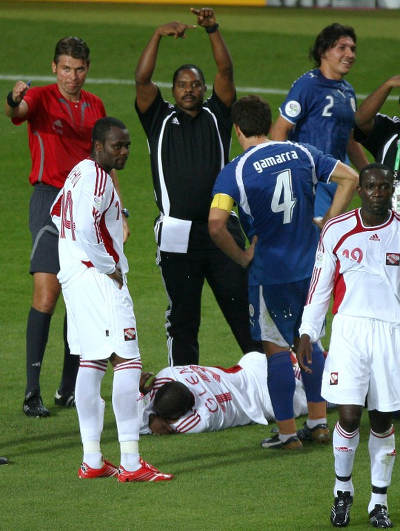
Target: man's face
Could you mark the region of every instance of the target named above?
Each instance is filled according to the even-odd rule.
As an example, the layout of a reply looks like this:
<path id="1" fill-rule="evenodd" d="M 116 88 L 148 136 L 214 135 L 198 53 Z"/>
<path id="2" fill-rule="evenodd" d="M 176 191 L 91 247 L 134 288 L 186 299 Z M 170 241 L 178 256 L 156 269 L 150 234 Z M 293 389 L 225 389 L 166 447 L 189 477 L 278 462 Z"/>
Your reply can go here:
<path id="1" fill-rule="evenodd" d="M 173 95 L 179 108 L 191 114 L 197 113 L 202 105 L 206 88 L 197 70 L 193 69 L 186 69 L 179 72 L 172 90 Z"/>
<path id="2" fill-rule="evenodd" d="M 361 203 L 363 212 L 371 215 L 384 217 L 387 215 L 387 211 L 391 208 L 391 202 L 393 191 L 394 192 L 392 175 L 387 171 L 380 169 L 372 169 L 365 172 L 361 186 L 358 187 L 358 191 L 361 199 Z"/>
<path id="3" fill-rule="evenodd" d="M 67 55 L 60 55 L 57 63 L 53 62 L 52 65 L 52 72 L 56 75 L 58 87 L 61 93 L 66 99 L 73 100 L 79 99 L 81 89 L 85 81 L 88 72 L 89 66 L 87 62 L 81 59 L 77 59 Z"/>
<path id="4" fill-rule="evenodd" d="M 352 38 L 348 36 L 342 36 L 336 41 L 332 47 L 325 51 L 325 52 L 321 57 L 321 67 L 328 72 L 333 79 L 340 79 L 349 72 L 356 59 L 356 46 Z"/>
<path id="5" fill-rule="evenodd" d="M 131 143 L 128 130 L 114 126 L 111 127 L 106 136 L 104 144 L 96 140 L 95 147 L 96 160 L 100 166 L 108 172 L 112 169 L 120 170 L 124 168 L 128 157 Z"/>

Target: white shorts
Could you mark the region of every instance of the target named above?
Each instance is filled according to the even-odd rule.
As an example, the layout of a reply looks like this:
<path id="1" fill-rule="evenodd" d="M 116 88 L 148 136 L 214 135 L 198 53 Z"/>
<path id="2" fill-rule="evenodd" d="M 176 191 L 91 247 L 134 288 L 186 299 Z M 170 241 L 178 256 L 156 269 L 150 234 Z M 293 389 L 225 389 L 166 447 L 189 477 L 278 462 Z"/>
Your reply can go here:
<path id="1" fill-rule="evenodd" d="M 366 398 L 368 409 L 388 412 L 400 409 L 400 326 L 374 319 L 345 316 L 337 314 L 333 320 L 330 346 L 324 369 L 321 394 L 329 402 L 346 405 L 355 405 L 364 406 Z"/>
<path id="2" fill-rule="evenodd" d="M 107 359 L 114 353 L 125 359 L 141 358 L 139 352 L 133 303 L 126 284 L 119 290 L 117 283 L 105 274 L 101 274 L 94 268 L 88 268 L 82 274 L 62 288 L 66 307 L 68 328 L 67 333 L 71 354 L 79 355 L 86 360 L 96 360 Z"/>

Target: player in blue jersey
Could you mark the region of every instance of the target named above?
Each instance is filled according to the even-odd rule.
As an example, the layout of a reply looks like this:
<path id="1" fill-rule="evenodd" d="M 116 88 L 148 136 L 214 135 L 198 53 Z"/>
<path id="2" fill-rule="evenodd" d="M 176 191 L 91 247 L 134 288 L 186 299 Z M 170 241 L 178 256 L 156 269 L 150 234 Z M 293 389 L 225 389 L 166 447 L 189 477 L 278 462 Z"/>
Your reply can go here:
<path id="1" fill-rule="evenodd" d="M 351 161 L 358 170 L 367 165 L 368 161 L 360 145 L 353 139 L 354 114 L 356 110 L 356 96 L 353 88 L 344 78 L 354 64 L 356 57 L 356 36 L 353 28 L 335 23 L 324 28 L 318 35 L 310 52 L 310 57 L 315 63 L 316 68 L 304 74 L 294 82 L 285 100 L 280 108 L 280 116 L 271 129 L 270 137 L 274 140 L 289 140 L 308 143 L 344 162 Z M 331 204 L 336 187 L 333 183 L 328 184 L 322 183 L 317 186 L 314 214 L 315 222 L 321 226 L 321 220 Z"/>
<path id="2" fill-rule="evenodd" d="M 210 235 L 218 247 L 245 269 L 249 264 L 249 303 L 250 325 L 253 338 L 261 341 L 268 360 L 268 388 L 280 434 L 262 442 L 262 446 L 290 449 L 302 448 L 302 444 L 297 434 L 293 410 L 293 399 L 295 384 L 291 368 L 290 347 L 295 350 L 298 337 L 298 330 L 310 282 L 318 237 L 318 230 L 312 222 L 314 189 L 317 182 L 336 182 L 338 186 L 332 203 L 325 217 L 327 219 L 343 212 L 351 200 L 358 181 L 356 171 L 312 146 L 289 142 L 274 142 L 267 139 L 271 121 L 271 113 L 268 104 L 256 96 L 247 96 L 233 105 L 232 113 L 235 131 L 244 152 L 221 170 L 215 184 L 209 218 Z M 320 395 L 324 356 L 318 345 L 314 343 L 312 373 L 302 372 L 308 405 L 308 425 L 310 438 L 323 442 L 329 441 L 329 430 L 326 423 L 326 404 Z M 232 205 L 237 202 L 240 220 L 251 244 L 245 251 L 241 249 L 227 231 L 226 225 Z"/>

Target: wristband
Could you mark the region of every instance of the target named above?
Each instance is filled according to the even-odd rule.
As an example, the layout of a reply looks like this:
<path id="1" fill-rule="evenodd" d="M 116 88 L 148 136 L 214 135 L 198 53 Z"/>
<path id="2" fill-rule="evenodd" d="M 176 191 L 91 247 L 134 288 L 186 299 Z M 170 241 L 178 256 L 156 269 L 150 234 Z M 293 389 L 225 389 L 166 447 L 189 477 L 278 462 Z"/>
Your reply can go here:
<path id="1" fill-rule="evenodd" d="M 7 96 L 7 103 L 10 107 L 15 108 L 19 106 L 20 104 L 20 102 L 15 102 L 13 99 L 12 95 L 12 91 L 10 91 Z"/>
<path id="2" fill-rule="evenodd" d="M 211 33 L 213 33 L 217 31 L 219 27 L 219 25 L 220 24 L 216 23 L 213 25 L 205 28 L 206 32 L 210 34 Z"/>
<path id="3" fill-rule="evenodd" d="M 128 209 L 127 208 L 123 208 L 121 211 L 122 215 L 126 218 L 128 218 L 130 214 Z"/>

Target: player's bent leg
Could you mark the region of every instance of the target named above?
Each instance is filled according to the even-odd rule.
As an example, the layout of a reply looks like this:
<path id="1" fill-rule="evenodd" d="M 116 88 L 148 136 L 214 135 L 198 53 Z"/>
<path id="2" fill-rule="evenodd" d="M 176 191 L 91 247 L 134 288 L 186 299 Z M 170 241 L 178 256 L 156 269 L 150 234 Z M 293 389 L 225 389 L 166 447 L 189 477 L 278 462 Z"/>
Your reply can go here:
<path id="1" fill-rule="evenodd" d="M 272 437 L 263 440 L 261 444 L 263 448 L 302 449 L 302 444 L 296 433 L 296 426 L 294 418 L 293 400 L 295 389 L 295 378 L 290 353 L 289 351 L 279 351 L 277 345 L 274 351 L 271 355 L 270 342 L 266 349 L 268 361 L 268 388 L 275 416 L 279 429 L 279 433 Z"/>
<path id="2" fill-rule="evenodd" d="M 78 477 L 82 479 L 89 479 L 97 477 L 107 477 L 116 473 L 112 474 L 110 468 L 114 466 L 103 461 L 100 445 L 101 434 L 103 429 L 105 403 L 100 394 L 101 383 L 107 368 L 107 360 L 87 360 L 81 359 L 76 384 L 76 405 L 78 416 L 83 449 L 83 460 L 82 465 L 78 472 Z"/>

